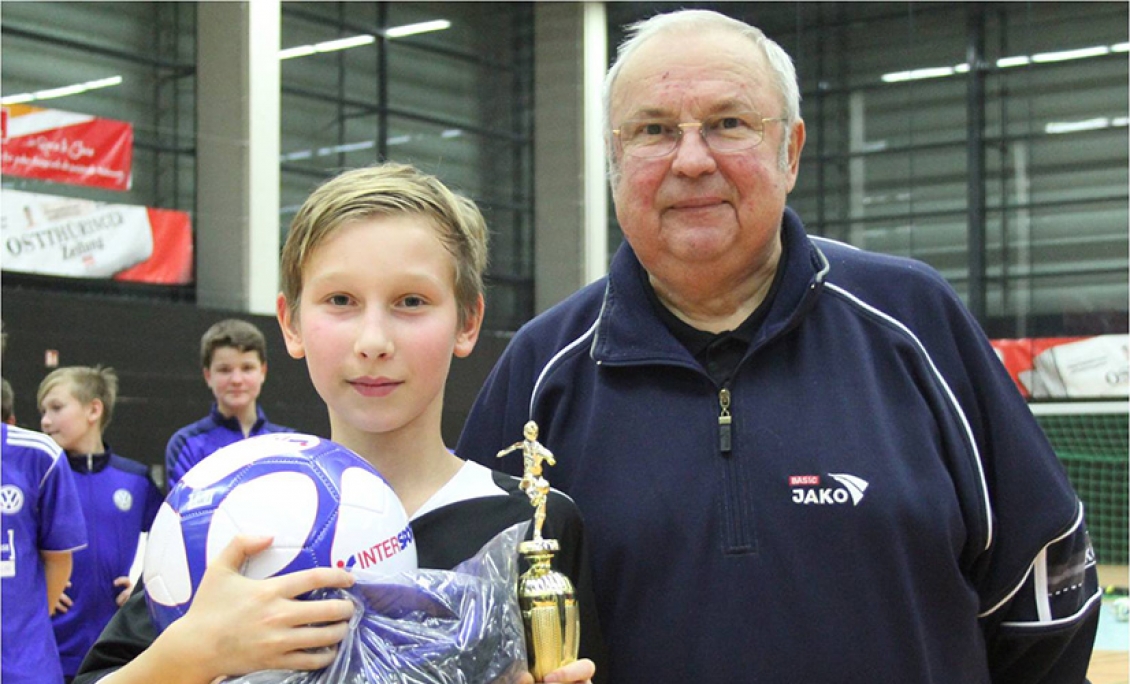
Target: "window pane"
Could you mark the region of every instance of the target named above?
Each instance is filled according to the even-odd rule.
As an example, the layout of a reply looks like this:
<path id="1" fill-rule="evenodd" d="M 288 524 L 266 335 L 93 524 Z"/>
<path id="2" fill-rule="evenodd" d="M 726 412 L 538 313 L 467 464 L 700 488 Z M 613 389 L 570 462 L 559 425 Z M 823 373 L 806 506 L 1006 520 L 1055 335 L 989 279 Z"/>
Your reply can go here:
<path id="1" fill-rule="evenodd" d="M 495 329 L 515 329 L 532 315 L 532 282 L 531 57 L 532 12 L 528 3 L 337 3 L 300 2 L 283 5 L 283 44 L 288 48 L 361 35 L 374 35 L 374 42 L 350 49 L 289 59 L 283 62 L 282 200 L 281 227 L 284 231 L 311 186 L 339 171 L 386 159 L 414 164 L 480 204 L 492 236 L 486 326 Z M 401 38 L 380 39 L 386 29 L 439 20 L 449 22 L 448 28 Z"/>

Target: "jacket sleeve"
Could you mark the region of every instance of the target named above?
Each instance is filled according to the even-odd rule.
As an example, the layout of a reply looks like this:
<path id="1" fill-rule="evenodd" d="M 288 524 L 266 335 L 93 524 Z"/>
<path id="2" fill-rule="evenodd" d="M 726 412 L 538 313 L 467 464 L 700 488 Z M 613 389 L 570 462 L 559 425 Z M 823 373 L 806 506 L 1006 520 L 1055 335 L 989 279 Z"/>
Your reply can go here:
<path id="1" fill-rule="evenodd" d="M 1091 544 L 1082 524 L 1082 510 L 1072 528 L 1042 551 L 1033 563 L 1025 580 L 1016 593 L 989 616 L 984 625 L 993 682 L 999 684 L 1063 684 L 1084 682 L 1097 629 L 1101 596 Z"/>
<path id="2" fill-rule="evenodd" d="M 145 509 L 142 521 L 142 532 L 149 532 L 153 522 L 164 500 L 164 495 L 156 482 L 147 473 L 146 480 L 146 486 L 147 494 L 145 504 Z"/>
<path id="3" fill-rule="evenodd" d="M 1085 525 L 1082 505 L 1050 443 L 975 319 L 946 285 L 934 292 L 943 300 L 938 306 L 922 308 L 946 314 L 918 325 L 924 342 L 961 406 L 978 453 L 991 525 L 984 533 L 985 546 L 965 563 L 966 573 L 981 598 L 981 623 L 994 684 L 1077 684 L 1084 681 L 1096 630 L 1101 597 L 1093 553 Z"/>
<path id="4" fill-rule="evenodd" d="M 183 433 L 178 431 L 168 442 L 165 458 L 166 476 L 166 493 L 170 491 L 183 476 L 187 470 L 185 456 L 185 451 L 187 447 L 187 440 Z"/>

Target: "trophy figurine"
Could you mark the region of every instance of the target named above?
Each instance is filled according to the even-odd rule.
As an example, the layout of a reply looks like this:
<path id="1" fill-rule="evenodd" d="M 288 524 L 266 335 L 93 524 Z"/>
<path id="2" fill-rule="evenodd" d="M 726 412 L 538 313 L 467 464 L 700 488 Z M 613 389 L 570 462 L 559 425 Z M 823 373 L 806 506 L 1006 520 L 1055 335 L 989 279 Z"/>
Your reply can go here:
<path id="1" fill-rule="evenodd" d="M 556 539 L 543 539 L 542 532 L 546 515 L 546 503 L 550 485 L 542 474 L 542 462 L 555 465 L 554 455 L 537 441 L 539 427 L 532 420 L 524 425 L 524 439 L 497 453 L 498 458 L 521 448 L 523 455 L 523 475 L 519 484 L 535 509 L 533 539 L 519 544 L 519 551 L 531 566 L 519 579 L 518 596 L 524 623 L 530 658 L 530 671 L 536 681 L 543 681 L 546 674 L 577 659 L 579 644 L 579 615 L 574 587 L 568 577 L 552 569 L 552 556 L 560 548 Z"/>

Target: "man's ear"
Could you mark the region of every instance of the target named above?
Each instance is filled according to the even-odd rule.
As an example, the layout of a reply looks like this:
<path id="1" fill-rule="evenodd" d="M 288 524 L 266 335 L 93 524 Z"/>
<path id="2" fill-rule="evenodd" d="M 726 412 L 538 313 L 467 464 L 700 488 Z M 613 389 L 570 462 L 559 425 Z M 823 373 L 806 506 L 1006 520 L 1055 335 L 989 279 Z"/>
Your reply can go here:
<path id="1" fill-rule="evenodd" d="M 456 334 L 456 341 L 453 353 L 455 357 L 462 358 L 469 356 L 473 350 L 480 332 L 485 310 L 484 296 L 479 295 L 473 312 L 466 316 L 466 320 L 462 324 Z"/>
<path id="2" fill-rule="evenodd" d="M 277 298 L 276 309 L 277 317 L 288 353 L 293 358 L 303 358 L 305 354 L 304 345 L 289 306 L 284 294 L 280 293 Z M 263 368 L 265 375 L 266 369 L 265 362 Z"/>
<path id="3" fill-rule="evenodd" d="M 797 177 L 799 173 L 799 165 L 802 152 L 806 138 L 806 130 L 804 120 L 800 119 L 794 125 L 790 131 L 789 137 L 787 141 L 788 151 L 788 191 L 790 192 L 794 189 Z"/>

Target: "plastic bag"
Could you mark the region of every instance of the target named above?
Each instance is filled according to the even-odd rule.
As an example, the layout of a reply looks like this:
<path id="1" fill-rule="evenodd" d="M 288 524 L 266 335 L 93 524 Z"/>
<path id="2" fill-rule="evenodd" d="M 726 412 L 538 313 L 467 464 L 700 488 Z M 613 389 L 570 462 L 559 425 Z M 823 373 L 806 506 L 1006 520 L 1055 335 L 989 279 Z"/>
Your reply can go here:
<path id="1" fill-rule="evenodd" d="M 527 657 L 522 620 L 516 594 L 518 578 L 518 544 L 525 536 L 530 522 L 522 522 L 502 531 L 475 555 L 451 571 L 423 570 L 400 574 L 379 583 L 357 583 L 348 590 L 323 590 L 314 594 L 313 599 L 347 596 L 355 603 L 355 613 L 333 664 L 319 671 L 263 671 L 223 681 L 230 684 L 510 684 L 527 671 Z"/>

